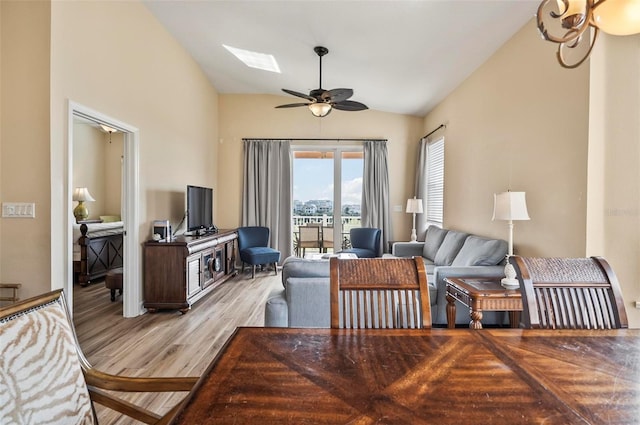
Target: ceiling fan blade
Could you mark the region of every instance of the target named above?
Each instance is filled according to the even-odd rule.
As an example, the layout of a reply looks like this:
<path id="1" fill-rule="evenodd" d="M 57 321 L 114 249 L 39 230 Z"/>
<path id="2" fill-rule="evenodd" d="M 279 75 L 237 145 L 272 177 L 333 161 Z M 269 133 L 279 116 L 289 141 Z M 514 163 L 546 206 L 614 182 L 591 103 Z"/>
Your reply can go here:
<path id="1" fill-rule="evenodd" d="M 291 90 L 286 89 L 282 89 L 284 92 L 289 94 L 295 96 L 299 97 L 304 98 L 310 101 L 315 101 L 316 99 L 306 94 L 305 94 Z"/>
<path id="2" fill-rule="evenodd" d="M 322 94 L 322 99 L 325 100 L 329 99 L 330 101 L 335 103 L 338 102 L 342 102 L 350 98 L 353 94 L 353 90 L 346 88 L 339 88 L 326 91 Z"/>
<path id="3" fill-rule="evenodd" d="M 332 103 L 333 108 L 340 110 L 347 111 L 359 111 L 368 109 L 368 107 L 362 103 L 354 101 L 345 100 L 345 101 L 340 102 Z"/>
<path id="4" fill-rule="evenodd" d="M 295 103 L 291 104 L 286 104 L 277 106 L 274 108 L 287 108 L 305 106 L 307 106 L 311 103 Z"/>

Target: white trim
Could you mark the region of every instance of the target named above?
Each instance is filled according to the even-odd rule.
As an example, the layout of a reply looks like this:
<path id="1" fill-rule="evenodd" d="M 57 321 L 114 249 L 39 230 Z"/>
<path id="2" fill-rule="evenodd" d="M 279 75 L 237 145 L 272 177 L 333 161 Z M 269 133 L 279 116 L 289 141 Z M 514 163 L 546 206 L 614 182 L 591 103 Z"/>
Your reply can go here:
<path id="1" fill-rule="evenodd" d="M 52 287 L 63 287 L 67 295 L 70 310 L 73 308 L 72 230 L 73 218 L 71 211 L 72 200 L 73 128 L 73 115 L 83 117 L 118 130 L 124 132 L 123 203 L 123 220 L 125 224 L 124 251 L 124 264 L 123 317 L 135 317 L 145 312 L 142 306 L 142 273 L 140 260 L 139 225 L 138 201 L 139 197 L 139 132 L 137 128 L 70 100 L 68 104 L 67 135 L 65 150 L 68 156 L 61 161 L 66 161 L 63 172 L 64 185 L 63 194 L 59 199 L 64 201 L 60 206 L 54 195 L 54 165 L 52 165 Z M 61 239 L 64 245 L 62 249 L 54 245 L 56 230 L 62 228 Z M 62 263 L 64 282 L 57 282 L 55 277 L 59 270 Z M 62 211 L 62 217 L 58 216 L 54 211 Z M 55 159 L 52 154 L 52 163 Z"/>

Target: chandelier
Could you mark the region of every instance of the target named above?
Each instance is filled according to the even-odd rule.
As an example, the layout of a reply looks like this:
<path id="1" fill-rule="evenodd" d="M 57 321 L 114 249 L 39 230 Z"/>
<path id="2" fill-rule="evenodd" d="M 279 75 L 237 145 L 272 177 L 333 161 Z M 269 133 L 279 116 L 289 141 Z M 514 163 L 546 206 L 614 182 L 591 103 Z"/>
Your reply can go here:
<path id="1" fill-rule="evenodd" d="M 630 35 L 640 33 L 640 0 L 543 0 L 537 10 L 537 25 L 543 39 L 559 44 L 557 52 L 557 59 L 564 68 L 575 68 L 582 64 L 590 55 L 600 30 L 612 35 Z M 586 30 L 593 27 L 593 34 Z"/>

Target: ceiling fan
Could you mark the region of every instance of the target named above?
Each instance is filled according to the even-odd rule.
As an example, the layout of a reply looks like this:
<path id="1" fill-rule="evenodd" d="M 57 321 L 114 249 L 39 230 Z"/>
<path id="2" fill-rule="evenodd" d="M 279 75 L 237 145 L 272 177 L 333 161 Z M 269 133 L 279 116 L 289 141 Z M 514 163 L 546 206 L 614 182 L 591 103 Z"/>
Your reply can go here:
<path id="1" fill-rule="evenodd" d="M 319 88 L 311 91 L 308 95 L 288 89 L 281 89 L 286 93 L 309 100 L 308 102 L 287 104 L 276 106 L 276 108 L 287 108 L 303 106 L 307 106 L 315 117 L 323 117 L 329 114 L 332 109 L 336 109 L 346 111 L 359 111 L 368 109 L 368 107 L 362 103 L 354 101 L 348 100 L 353 94 L 353 90 L 348 88 L 340 88 L 329 90 L 322 89 L 322 57 L 328 53 L 328 49 L 321 46 L 317 46 L 313 49 L 319 57 Z"/>

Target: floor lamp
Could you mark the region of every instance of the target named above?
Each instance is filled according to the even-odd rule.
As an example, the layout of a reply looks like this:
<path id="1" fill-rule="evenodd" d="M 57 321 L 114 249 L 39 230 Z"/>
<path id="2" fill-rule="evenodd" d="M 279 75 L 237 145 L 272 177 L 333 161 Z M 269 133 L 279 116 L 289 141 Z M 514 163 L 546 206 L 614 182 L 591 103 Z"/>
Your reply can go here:
<path id="1" fill-rule="evenodd" d="M 499 220 L 508 221 L 509 227 L 509 236 L 508 253 L 505 268 L 505 277 L 501 282 L 502 286 L 508 289 L 517 289 L 519 284 L 514 267 L 509 263 L 509 257 L 513 255 L 513 220 L 529 220 L 530 218 L 528 214 L 525 197 L 525 192 L 513 192 L 509 191 L 498 194 L 494 194 L 494 208 L 492 220 Z"/>
<path id="2" fill-rule="evenodd" d="M 414 198 L 407 200 L 406 209 L 406 213 L 412 213 L 413 217 L 413 224 L 411 234 L 411 242 L 417 242 L 416 221 L 415 223 L 416 218 L 416 214 L 423 213 L 423 206 L 422 199 L 417 199 L 414 195 Z"/>

